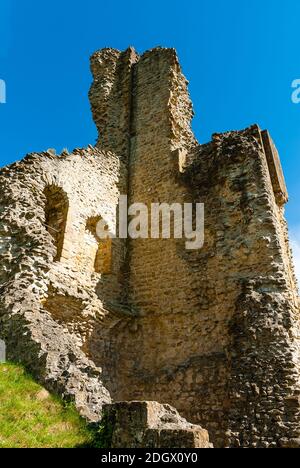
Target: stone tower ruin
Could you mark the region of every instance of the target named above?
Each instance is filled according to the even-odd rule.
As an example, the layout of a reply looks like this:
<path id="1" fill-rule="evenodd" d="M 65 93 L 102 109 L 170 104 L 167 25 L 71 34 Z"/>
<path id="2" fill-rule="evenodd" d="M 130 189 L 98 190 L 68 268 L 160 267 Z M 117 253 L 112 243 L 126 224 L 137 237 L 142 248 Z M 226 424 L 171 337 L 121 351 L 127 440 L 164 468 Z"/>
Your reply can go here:
<path id="1" fill-rule="evenodd" d="M 51 151 L 28 155 L 21 161 L 0 170 L 0 224 L 0 335 L 7 345 L 7 358 L 24 363 L 48 389 L 74 400 L 81 414 L 93 421 L 100 420 L 102 406 L 112 401 L 152 400 L 175 406 L 183 416 L 207 429 L 216 447 L 282 447 L 300 444 L 300 342 L 298 294 L 283 209 L 288 197 L 277 151 L 269 134 L 255 125 L 245 130 L 213 135 L 211 143 L 199 145 L 190 129 L 193 112 L 185 80 L 174 49 L 156 48 L 139 56 L 131 47 L 124 52 L 105 48 L 91 56 L 91 68 L 94 79 L 89 96 L 99 138 L 96 145 L 57 156 Z M 109 227 L 119 222 L 116 216 L 120 195 L 127 195 L 129 203 L 205 203 L 205 243 L 201 250 L 186 250 L 183 239 L 99 239 L 96 230 L 97 222 L 104 219 Z"/>

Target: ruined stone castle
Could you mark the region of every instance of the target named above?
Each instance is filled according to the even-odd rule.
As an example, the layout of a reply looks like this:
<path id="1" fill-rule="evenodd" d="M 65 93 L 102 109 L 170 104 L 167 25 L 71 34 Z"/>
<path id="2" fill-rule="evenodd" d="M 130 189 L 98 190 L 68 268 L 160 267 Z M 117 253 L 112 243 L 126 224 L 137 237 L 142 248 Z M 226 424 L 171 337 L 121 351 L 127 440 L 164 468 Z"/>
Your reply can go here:
<path id="1" fill-rule="evenodd" d="M 193 112 L 185 80 L 174 49 L 155 48 L 140 56 L 130 47 L 125 53 L 110 49 L 99 50 L 91 57 L 91 68 L 94 79 L 89 96 L 99 138 L 96 145 L 56 155 L 51 151 L 31 154 L 0 171 L 0 337 L 6 342 L 8 358 L 24 363 L 48 389 L 74 400 L 80 413 L 92 421 L 100 420 L 102 406 L 112 401 L 154 401 L 175 406 L 183 417 L 206 428 L 215 447 L 284 447 L 300 445 L 300 341 L 298 295 L 283 209 L 288 197 L 277 151 L 268 132 L 255 125 L 245 130 L 214 135 L 210 143 L 200 146 L 190 129 Z M 183 239 L 99 239 L 96 230 L 97 221 L 104 220 L 109 227 L 118 223 L 116 207 L 121 194 L 127 194 L 129 202 L 205 203 L 205 243 L 201 250 L 187 250 Z"/>

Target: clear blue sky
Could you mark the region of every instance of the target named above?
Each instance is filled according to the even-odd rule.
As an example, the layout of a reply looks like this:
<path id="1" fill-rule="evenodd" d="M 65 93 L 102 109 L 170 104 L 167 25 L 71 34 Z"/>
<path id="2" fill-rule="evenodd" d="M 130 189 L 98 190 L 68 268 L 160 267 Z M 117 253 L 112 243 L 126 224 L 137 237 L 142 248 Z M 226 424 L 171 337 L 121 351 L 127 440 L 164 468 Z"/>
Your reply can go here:
<path id="1" fill-rule="evenodd" d="M 300 0 L 191 0 L 187 2 L 176 0 L 104 0 L 43 0 L 0 0 L 0 77 L 7 82 L 7 105 L 0 104 L 0 165 L 19 159 L 26 153 L 54 147 L 60 152 L 63 147 L 73 148 L 95 142 L 96 132 L 90 113 L 87 95 L 91 80 L 89 69 L 89 55 L 97 49 L 107 46 L 123 49 L 132 44 L 139 52 L 158 45 L 176 48 L 185 74 L 190 81 L 190 89 L 196 114 L 193 125 L 200 143 L 208 141 L 212 133 L 243 128 L 255 122 L 270 130 L 280 152 L 290 194 L 290 202 L 286 208 L 292 231 L 300 231 L 300 220 L 298 202 L 300 195 L 299 173 L 300 167 L 300 106 L 291 102 L 291 82 L 300 77 L 299 43 Z"/>

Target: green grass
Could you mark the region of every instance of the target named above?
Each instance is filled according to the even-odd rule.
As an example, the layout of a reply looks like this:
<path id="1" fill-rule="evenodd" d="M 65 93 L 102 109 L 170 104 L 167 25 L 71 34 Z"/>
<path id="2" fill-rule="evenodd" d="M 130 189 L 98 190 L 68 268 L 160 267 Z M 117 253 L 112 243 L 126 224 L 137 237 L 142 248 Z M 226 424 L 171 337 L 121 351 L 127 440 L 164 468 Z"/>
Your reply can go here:
<path id="1" fill-rule="evenodd" d="M 33 379 L 21 366 L 7 363 L 0 365 L 0 448 L 54 448 L 97 447 L 97 433 L 90 428 L 71 405 L 66 405 L 57 398 L 49 394 L 39 385 Z"/>

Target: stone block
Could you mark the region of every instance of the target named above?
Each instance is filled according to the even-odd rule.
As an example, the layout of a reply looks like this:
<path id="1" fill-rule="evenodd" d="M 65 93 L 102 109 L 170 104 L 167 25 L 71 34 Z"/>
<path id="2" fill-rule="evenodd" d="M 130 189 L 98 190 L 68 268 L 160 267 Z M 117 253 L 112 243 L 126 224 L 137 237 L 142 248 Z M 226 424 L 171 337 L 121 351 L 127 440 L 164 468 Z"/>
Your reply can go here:
<path id="1" fill-rule="evenodd" d="M 132 401 L 134 402 L 120 402 L 104 406 L 104 414 L 103 421 L 105 433 L 109 433 L 111 448 L 212 448 L 207 431 L 199 426 L 188 423 L 185 419 L 180 416 L 176 409 L 170 406 L 152 402 Z"/>

